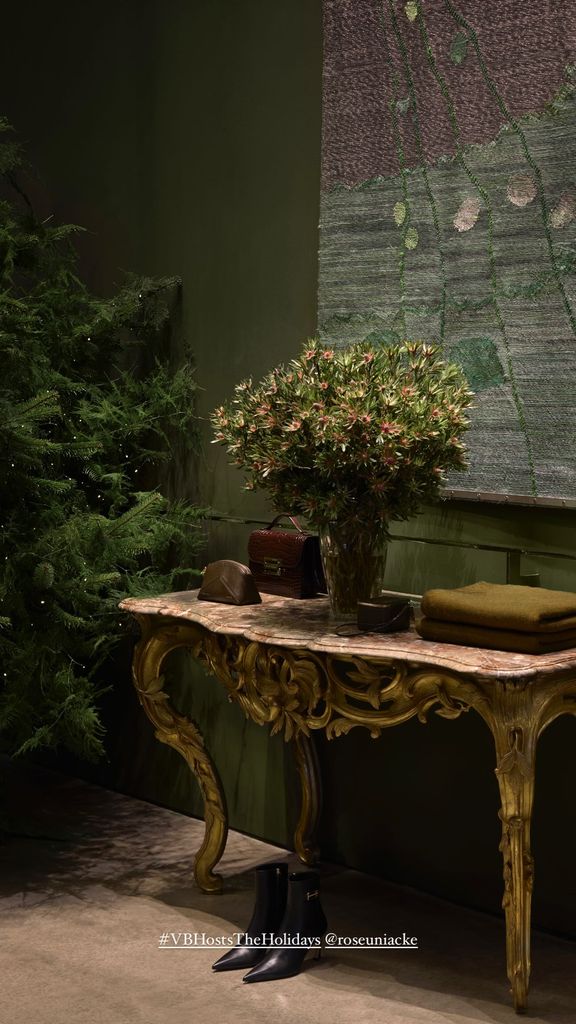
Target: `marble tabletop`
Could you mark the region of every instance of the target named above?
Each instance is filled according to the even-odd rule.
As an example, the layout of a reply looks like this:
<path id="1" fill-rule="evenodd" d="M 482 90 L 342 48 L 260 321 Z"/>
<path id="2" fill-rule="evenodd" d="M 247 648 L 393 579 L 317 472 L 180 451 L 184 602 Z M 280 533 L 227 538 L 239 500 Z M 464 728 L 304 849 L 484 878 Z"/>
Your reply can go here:
<path id="1" fill-rule="evenodd" d="M 314 652 L 351 657 L 379 658 L 441 668 L 477 678 L 530 682 L 546 676 L 562 676 L 576 673 L 576 648 L 538 655 L 516 653 L 428 641 L 421 638 L 414 629 L 388 634 L 339 635 L 340 621 L 331 618 L 327 598 L 299 600 L 262 594 L 262 604 L 238 606 L 198 600 L 198 590 L 141 598 L 129 598 L 122 601 L 119 607 L 132 614 L 173 618 L 197 624 L 213 632 L 292 649 L 306 649 Z M 348 623 L 346 628 L 353 629 L 355 625 Z"/>

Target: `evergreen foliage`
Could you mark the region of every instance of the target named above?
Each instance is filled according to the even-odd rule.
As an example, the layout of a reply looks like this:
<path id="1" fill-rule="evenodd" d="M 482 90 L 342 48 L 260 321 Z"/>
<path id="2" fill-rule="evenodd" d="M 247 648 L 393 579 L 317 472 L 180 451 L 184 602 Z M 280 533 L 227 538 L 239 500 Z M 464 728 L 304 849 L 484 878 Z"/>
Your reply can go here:
<path id="1" fill-rule="evenodd" d="M 84 757 L 101 754 L 103 729 L 97 710 L 98 697 L 109 684 L 109 654 L 127 626 L 116 605 L 123 596 L 173 591 L 191 583 L 193 556 L 198 546 L 201 511 L 187 503 L 169 500 L 155 486 L 159 464 L 196 448 L 197 436 L 193 415 L 195 384 L 189 362 L 172 372 L 164 359 L 150 358 L 168 324 L 176 280 L 131 280 L 111 300 L 93 296 L 78 275 L 78 259 L 73 243 L 77 227 L 38 220 L 18 180 L 23 160 L 6 121 L 0 120 L 0 335 L 0 737 L 2 749 L 19 753 L 38 747 L 62 745 Z M 173 568 L 176 548 L 181 566 Z"/>

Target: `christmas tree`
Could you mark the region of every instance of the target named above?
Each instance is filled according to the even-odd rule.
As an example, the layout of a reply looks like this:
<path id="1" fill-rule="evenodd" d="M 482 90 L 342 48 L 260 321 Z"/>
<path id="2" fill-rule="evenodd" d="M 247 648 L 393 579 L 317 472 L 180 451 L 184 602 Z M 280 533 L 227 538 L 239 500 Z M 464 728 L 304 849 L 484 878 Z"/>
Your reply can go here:
<path id="1" fill-rule="evenodd" d="M 82 756 L 94 757 L 101 753 L 103 730 L 98 711 L 98 697 L 109 684 L 110 652 L 127 627 L 117 606 L 122 597 L 182 589 L 194 580 L 193 557 L 198 546 L 201 512 L 191 504 L 171 499 L 157 487 L 162 465 L 195 450 L 197 442 L 194 414 L 195 383 L 188 359 L 174 371 L 160 354 L 169 331 L 171 304 L 179 287 L 176 280 L 130 280 L 112 299 L 94 296 L 80 278 L 74 240 L 77 227 L 38 220 L 21 184 L 23 157 L 8 123 L 0 119 L 0 367 L 0 748 L 11 753 L 61 745 Z"/>

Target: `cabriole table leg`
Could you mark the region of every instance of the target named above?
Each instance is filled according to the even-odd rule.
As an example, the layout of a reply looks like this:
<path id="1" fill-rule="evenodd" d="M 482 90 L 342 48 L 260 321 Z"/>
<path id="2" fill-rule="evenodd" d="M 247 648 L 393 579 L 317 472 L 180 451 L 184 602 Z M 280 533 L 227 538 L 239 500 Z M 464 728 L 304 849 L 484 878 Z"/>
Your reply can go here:
<path id="1" fill-rule="evenodd" d="M 320 773 L 317 753 L 312 738 L 300 733 L 294 740 L 296 759 L 300 782 L 301 802 L 300 813 L 294 836 L 294 844 L 296 852 L 303 863 L 310 865 L 319 862 L 319 849 L 317 843 L 317 831 L 321 808 L 322 793 Z"/>
<path id="2" fill-rule="evenodd" d="M 186 761 L 199 784 L 204 802 L 205 836 L 195 860 L 194 874 L 198 886 L 205 892 L 220 892 L 223 884 L 222 877 L 213 871 L 225 848 L 228 830 L 226 800 L 217 770 L 205 746 L 202 735 L 196 723 L 174 711 L 170 704 L 168 695 L 163 689 L 164 678 L 161 674 L 162 662 L 173 649 L 190 645 L 190 633 L 185 624 L 166 623 L 156 624 L 146 616 L 138 616 L 143 636 L 137 645 L 133 660 L 133 682 L 146 715 L 155 727 L 155 734 L 158 739 L 176 749 Z"/>
<path id="3" fill-rule="evenodd" d="M 501 798 L 502 837 L 500 847 L 503 857 L 504 892 L 503 903 L 506 925 L 507 970 L 516 1013 L 526 1012 L 531 963 L 530 957 L 531 901 L 533 882 L 533 861 L 530 848 L 530 834 L 534 787 L 536 729 L 529 724 L 509 729 L 499 729 L 496 736 L 497 760 L 496 772 Z"/>

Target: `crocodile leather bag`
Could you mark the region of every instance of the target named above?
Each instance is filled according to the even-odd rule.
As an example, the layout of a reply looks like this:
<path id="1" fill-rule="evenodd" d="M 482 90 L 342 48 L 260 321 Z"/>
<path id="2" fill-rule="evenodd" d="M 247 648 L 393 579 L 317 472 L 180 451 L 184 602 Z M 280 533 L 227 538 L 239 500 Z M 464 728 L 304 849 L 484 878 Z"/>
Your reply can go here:
<path id="1" fill-rule="evenodd" d="M 260 592 L 295 598 L 313 598 L 326 590 L 320 555 L 319 536 L 304 531 L 295 518 L 283 514 L 276 517 L 266 528 L 254 531 L 250 534 L 248 545 L 249 565 Z M 288 518 L 295 529 L 277 529 L 276 525 L 281 518 Z"/>

